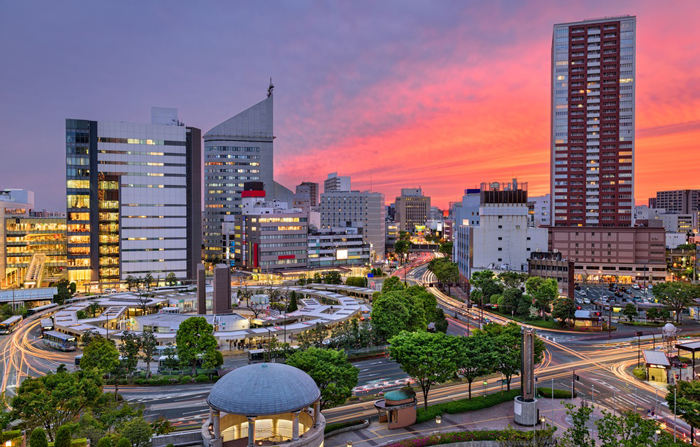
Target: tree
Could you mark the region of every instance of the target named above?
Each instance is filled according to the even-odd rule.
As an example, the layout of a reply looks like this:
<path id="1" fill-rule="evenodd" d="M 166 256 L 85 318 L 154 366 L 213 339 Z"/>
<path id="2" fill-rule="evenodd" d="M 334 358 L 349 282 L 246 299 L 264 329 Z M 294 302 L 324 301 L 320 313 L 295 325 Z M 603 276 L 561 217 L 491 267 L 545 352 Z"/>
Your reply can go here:
<path id="1" fill-rule="evenodd" d="M 498 279 L 502 282 L 506 289 L 511 288 L 521 288 L 523 284 L 528 278 L 528 274 L 524 273 L 520 273 L 512 271 L 509 271 L 498 274 Z"/>
<path id="2" fill-rule="evenodd" d="M 173 286 L 177 285 L 177 277 L 174 272 L 169 272 L 171 273 L 168 273 L 165 279 L 165 284 L 169 286 Z"/>
<path id="3" fill-rule="evenodd" d="M 668 307 L 672 310 L 676 312 L 676 322 L 680 322 L 681 312 L 686 307 L 700 294 L 700 287 L 698 286 L 683 282 L 665 282 L 653 286 L 653 293 L 660 303 Z"/>
<path id="4" fill-rule="evenodd" d="M 94 319 L 96 316 L 97 312 L 99 312 L 101 308 L 101 307 L 98 302 L 94 302 L 90 303 L 87 309 L 87 310 L 91 315 Z"/>
<path id="5" fill-rule="evenodd" d="M 113 447 L 113 445 L 112 441 L 110 437 L 104 436 L 106 437 L 101 438 L 97 443 L 97 447 Z"/>
<path id="6" fill-rule="evenodd" d="M 42 426 L 50 438 L 53 442 L 57 428 L 75 420 L 82 411 L 94 405 L 102 394 L 101 388 L 102 384 L 101 376 L 91 371 L 79 371 L 71 373 L 65 371 L 36 378 L 27 378 L 21 384 L 11 402 L 12 414 L 15 419 L 21 419 L 31 428 Z"/>
<path id="7" fill-rule="evenodd" d="M 399 258 L 401 267 L 404 264 L 406 256 L 409 252 L 411 247 L 411 242 L 405 239 L 401 239 L 396 241 L 394 245 L 394 251 Z"/>
<path id="8" fill-rule="evenodd" d="M 451 262 L 444 258 L 437 258 L 437 263 L 433 264 L 433 269 L 431 270 L 435 275 L 439 282 L 440 283 L 448 283 L 448 293 L 450 292 L 450 288 L 449 284 L 458 282 L 460 277 L 458 267 L 456 263 Z M 431 265 L 433 262 L 431 260 Z M 429 269 L 431 268 L 429 265 Z"/>
<path id="9" fill-rule="evenodd" d="M 148 291 L 150 291 L 151 286 L 154 282 L 154 278 L 150 272 L 144 276 L 142 280 L 145 288 Z"/>
<path id="10" fill-rule="evenodd" d="M 622 314 L 627 317 L 630 322 L 632 322 L 634 318 L 638 316 L 638 313 L 634 304 L 630 303 L 627 303 L 627 304 L 624 309 L 623 308 Z"/>
<path id="11" fill-rule="evenodd" d="M 436 313 L 436 317 L 434 322 L 436 331 L 446 333 L 449 325 L 444 312 L 442 308 L 437 308 Z"/>
<path id="12" fill-rule="evenodd" d="M 396 276 L 392 276 L 383 281 L 381 293 L 385 293 L 405 289 L 405 286 L 401 282 L 400 278 Z"/>
<path id="13" fill-rule="evenodd" d="M 342 279 L 340 273 L 337 271 L 330 271 L 325 274 L 324 273 L 323 282 L 326 284 L 342 284 Z"/>
<path id="14" fill-rule="evenodd" d="M 294 312 L 298 310 L 297 298 L 297 294 L 295 291 L 291 291 L 289 297 L 289 305 L 287 309 L 287 313 L 289 313 Z"/>
<path id="15" fill-rule="evenodd" d="M 157 348 L 158 344 L 157 340 L 153 332 L 149 331 L 144 331 L 141 336 L 140 344 L 142 353 L 141 359 L 147 364 L 147 376 L 151 376 L 150 364 L 155 360 L 155 356 L 157 352 Z"/>
<path id="16" fill-rule="evenodd" d="M 646 318 L 651 320 L 655 320 L 659 319 L 660 315 L 659 310 L 656 308 L 651 308 L 647 310 L 646 311 Z"/>
<path id="17" fill-rule="evenodd" d="M 551 303 L 559 296 L 557 280 L 551 279 L 546 279 L 539 277 L 529 277 L 525 283 L 527 291 L 535 300 L 535 304 L 539 311 L 541 316 L 544 316 L 544 313 L 550 309 Z"/>
<path id="18" fill-rule="evenodd" d="M 304 351 L 296 352 L 287 358 L 287 364 L 300 369 L 313 378 L 321 393 L 321 410 L 343 404 L 352 394 L 352 390 L 357 384 L 359 370 L 348 362 L 346 354 L 342 351 L 330 349 L 320 349 L 312 347 Z"/>
<path id="19" fill-rule="evenodd" d="M 395 292 L 383 293 L 374 300 L 371 313 L 372 324 L 376 331 L 379 338 L 383 340 L 387 340 L 392 337 L 399 334 L 402 330 L 412 331 L 419 330 L 423 330 L 427 327 L 426 314 L 423 306 L 414 295 L 400 291 L 393 291 Z"/>
<path id="20" fill-rule="evenodd" d="M 491 296 L 503 293 L 503 288 L 500 283 L 496 280 L 493 272 L 489 270 L 484 270 L 472 273 L 471 280 L 471 284 L 482 292 L 483 296 L 484 302 L 488 303 L 491 297 Z"/>
<path id="21" fill-rule="evenodd" d="M 692 381 L 677 381 L 676 385 L 669 385 L 666 400 L 671 411 L 675 408 L 676 414 L 680 416 L 686 423 L 695 429 L 700 429 L 700 381 L 694 380 Z M 676 388 L 676 402 L 674 402 L 674 388 Z"/>
<path id="22" fill-rule="evenodd" d="M 564 325 L 567 319 L 573 319 L 575 312 L 575 308 L 574 301 L 569 298 L 562 297 L 557 299 L 553 302 L 552 309 L 552 317 L 559 320 L 560 325 Z"/>
<path id="23" fill-rule="evenodd" d="M 196 375 L 196 368 L 197 360 L 201 358 L 203 367 L 209 369 L 217 367 L 217 357 L 215 353 L 218 346 L 217 342 L 213 335 L 213 326 L 207 322 L 204 317 L 190 317 L 180 324 L 176 337 L 177 354 L 181 364 L 192 366 L 192 374 Z"/>
<path id="24" fill-rule="evenodd" d="M 138 363 L 139 356 L 139 352 L 141 348 L 141 337 L 133 332 L 126 330 L 122 335 L 122 342 L 119 347 L 119 353 L 121 354 L 122 362 L 127 371 L 127 374 L 131 374 L 135 369 Z"/>
<path id="25" fill-rule="evenodd" d="M 29 447 L 48 447 L 48 442 L 45 430 L 40 427 L 34 429 L 31 433 L 29 443 Z"/>
<path id="26" fill-rule="evenodd" d="M 138 279 L 131 275 L 127 275 L 125 279 L 127 290 L 131 292 L 132 288 L 138 287 Z"/>
<path id="27" fill-rule="evenodd" d="M 70 299 L 76 291 L 77 287 L 74 282 L 72 283 L 65 279 L 61 279 L 57 284 L 57 294 L 54 295 L 54 302 L 60 305 L 64 304 L 66 300 Z"/>
<path id="28" fill-rule="evenodd" d="M 457 370 L 456 358 L 451 337 L 441 333 L 417 332 L 411 333 L 404 331 L 389 340 L 390 344 L 389 350 L 392 358 L 401 365 L 402 370 L 415 379 L 421 388 L 424 399 L 424 406 L 427 410 L 427 400 L 431 386 L 448 380 L 453 377 Z"/>
<path id="29" fill-rule="evenodd" d="M 595 422 L 601 447 L 616 447 L 620 446 L 631 447 L 658 447 L 675 445 L 671 436 L 664 432 L 660 433 L 660 437 L 655 433 L 658 428 L 658 423 L 652 419 L 646 419 L 636 412 L 630 411 L 624 413 L 619 416 L 615 416 L 602 409 L 603 417 Z"/>
<path id="30" fill-rule="evenodd" d="M 71 447 L 71 435 L 70 428 L 66 425 L 62 425 L 58 430 L 56 436 L 54 447 Z"/>
<path id="31" fill-rule="evenodd" d="M 453 247 L 453 242 L 442 242 L 439 247 L 439 252 L 444 255 L 447 260 L 450 260 L 452 255 Z"/>
<path id="32" fill-rule="evenodd" d="M 521 368 L 521 348 L 522 344 L 521 331 L 520 327 L 513 322 L 503 326 L 493 323 L 485 325 L 483 331 L 476 331 L 477 334 L 482 332 L 491 337 L 495 348 L 494 353 L 496 354 L 495 371 L 502 373 L 506 380 L 507 390 L 510 391 L 512 377 L 520 372 Z M 535 337 L 534 351 L 535 357 L 535 363 L 541 361 L 545 347 L 543 342 L 537 337 Z"/>
<path id="33" fill-rule="evenodd" d="M 590 416 L 593 411 L 593 406 L 581 406 L 577 408 L 571 404 L 566 404 L 566 413 L 571 417 L 572 421 L 571 425 L 564 433 L 559 442 L 565 447 L 595 447 L 595 441 L 591 436 L 587 424 L 590 420 Z"/>
<path id="34" fill-rule="evenodd" d="M 499 309 L 503 312 L 516 314 L 518 310 L 523 296 L 523 292 L 516 288 L 507 288 L 503 293 L 502 297 L 498 303 Z"/>
<path id="35" fill-rule="evenodd" d="M 116 445 L 116 447 L 132 447 L 131 443 L 127 438 L 123 437 L 119 439 Z"/>
<path id="36" fill-rule="evenodd" d="M 115 345 L 114 341 L 98 336 L 93 336 L 88 344 L 83 351 L 83 356 L 80 362 L 81 369 L 86 370 L 94 368 L 98 370 L 101 374 L 106 374 L 110 373 L 116 368 L 119 363 L 119 352 Z"/>
<path id="37" fill-rule="evenodd" d="M 129 440 L 133 447 L 149 447 L 151 444 L 152 428 L 150 424 L 141 417 L 140 417 L 130 420 L 132 421 L 127 422 L 121 432 L 122 436 Z"/>
<path id="38" fill-rule="evenodd" d="M 483 333 L 478 333 L 473 336 L 467 337 L 454 337 L 452 340 L 455 345 L 452 350 L 456 353 L 456 365 L 458 373 L 467 380 L 469 388 L 469 400 L 472 396 L 472 382 L 478 377 L 489 374 L 493 369 L 495 362 L 495 351 L 492 339 Z"/>

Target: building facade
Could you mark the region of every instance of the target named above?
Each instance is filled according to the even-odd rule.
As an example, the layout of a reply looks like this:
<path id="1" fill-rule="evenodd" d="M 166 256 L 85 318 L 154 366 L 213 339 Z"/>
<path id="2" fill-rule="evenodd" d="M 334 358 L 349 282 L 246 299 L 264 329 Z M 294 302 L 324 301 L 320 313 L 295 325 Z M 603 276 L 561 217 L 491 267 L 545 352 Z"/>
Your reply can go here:
<path id="1" fill-rule="evenodd" d="M 315 207 L 318 205 L 319 195 L 319 184 L 312 182 L 303 182 L 296 186 L 295 193 L 298 194 L 308 194 L 311 207 Z"/>
<path id="2" fill-rule="evenodd" d="M 575 263 L 575 281 L 598 282 L 620 282 L 627 283 L 641 281 L 645 276 L 647 282 L 657 283 L 666 280 L 665 240 L 665 232 L 663 228 L 639 227 L 615 228 L 549 227 L 549 252 L 556 251 L 561 253 L 563 257 Z"/>
<path id="3" fill-rule="evenodd" d="M 667 213 L 684 214 L 689 214 L 700 211 L 700 190 L 693 190 L 688 189 L 684 190 L 659 191 L 654 199 L 649 199 L 650 207 L 664 209 Z"/>
<path id="4" fill-rule="evenodd" d="M 554 25 L 552 49 L 551 126 L 551 162 L 552 224 L 558 226 L 589 226 L 618 227 L 631 226 L 634 197 L 636 49 L 636 16 L 625 16 Z"/>
<path id="5" fill-rule="evenodd" d="M 272 201 L 265 201 L 265 193 L 262 182 L 247 183 L 242 194 L 243 201 L 242 214 L 234 215 L 234 265 L 240 268 L 262 273 L 271 273 L 288 269 L 301 269 L 307 267 L 308 214 L 298 209 L 288 209 L 286 202 Z"/>
<path id="6" fill-rule="evenodd" d="M 163 278 L 172 271 L 178 278 L 194 278 L 197 263 L 201 260 L 201 133 L 199 129 L 184 126 L 178 119 L 176 109 L 152 108 L 152 123 L 102 122 L 72 119 L 66 120 L 67 257 L 69 280 L 79 283 L 117 283 L 127 276 L 142 277 L 148 273 Z"/>
<path id="7" fill-rule="evenodd" d="M 361 232 L 356 228 L 332 228 L 330 229 L 321 229 L 311 232 L 308 237 L 308 268 L 314 268 L 335 267 L 340 266 L 365 265 L 370 262 L 370 249 L 369 244 L 364 242 Z"/>
<path id="8" fill-rule="evenodd" d="M 242 199 L 241 194 L 245 182 L 255 181 L 262 182 L 268 198 L 275 199 L 275 184 L 273 178 L 273 92 L 269 91 L 267 98 L 209 130 L 204 136 L 205 191 L 204 232 L 205 258 L 222 258 L 224 247 L 223 226 L 226 216 L 234 216 L 241 213 Z"/>
<path id="9" fill-rule="evenodd" d="M 574 300 L 575 284 L 574 274 L 575 270 L 574 262 L 564 259 L 561 253 L 541 252 L 532 253 L 528 261 L 528 275 L 540 277 L 547 279 L 556 279 L 560 294 Z"/>
<path id="10" fill-rule="evenodd" d="M 528 266 L 528 260 L 531 254 L 538 251 L 547 251 L 547 229 L 531 227 L 528 223 L 527 190 L 527 183 L 519 183 L 515 180 L 511 183 L 482 183 L 481 188 L 480 225 L 469 227 L 469 273 L 479 270 L 517 271 L 526 273 Z"/>
<path id="11" fill-rule="evenodd" d="M 550 193 L 542 196 L 530 197 L 528 199 L 528 209 L 529 221 L 531 226 L 542 227 L 550 226 L 551 224 L 550 214 L 551 210 L 551 198 Z"/>
<path id="12" fill-rule="evenodd" d="M 395 220 L 398 225 L 400 231 L 406 231 L 412 233 L 416 232 L 419 228 L 424 227 L 429 217 L 431 209 L 431 202 L 430 197 L 424 196 L 421 188 L 403 188 L 401 191 L 401 196 L 396 197 L 395 204 L 396 209 Z"/>
<path id="13" fill-rule="evenodd" d="M 0 288 L 35 287 L 42 287 L 43 283 L 55 282 L 63 276 L 66 266 L 66 219 L 64 213 L 35 212 L 34 207 L 34 195 L 33 191 L 17 190 L 1 190 L 0 195 Z"/>
<path id="14" fill-rule="evenodd" d="M 386 238 L 386 229 L 384 195 L 376 192 L 344 191 L 331 191 L 321 194 L 320 204 L 321 222 L 321 228 L 326 229 L 344 227 L 361 228 L 364 242 L 370 244 L 370 250 L 372 262 L 384 259 Z"/>
<path id="15" fill-rule="evenodd" d="M 343 191 L 351 191 L 351 176 L 339 176 L 337 172 L 333 173 L 329 173 L 327 178 L 324 182 L 324 192 Z"/>

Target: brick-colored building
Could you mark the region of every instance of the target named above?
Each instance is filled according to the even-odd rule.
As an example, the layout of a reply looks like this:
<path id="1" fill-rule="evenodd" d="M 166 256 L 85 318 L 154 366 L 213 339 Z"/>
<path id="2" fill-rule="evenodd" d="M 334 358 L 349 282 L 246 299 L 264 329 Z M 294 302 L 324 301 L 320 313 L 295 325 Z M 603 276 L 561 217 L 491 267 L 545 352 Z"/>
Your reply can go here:
<path id="1" fill-rule="evenodd" d="M 549 232 L 549 252 L 559 251 L 563 257 L 575 263 L 575 281 L 602 282 L 620 282 L 624 283 L 639 282 L 655 283 L 666 280 L 665 233 L 664 228 L 634 227 L 625 228 L 619 227 L 550 227 Z"/>
<path id="2" fill-rule="evenodd" d="M 560 294 L 569 298 L 574 299 L 574 277 L 575 267 L 573 262 L 564 258 L 560 252 L 555 253 L 547 252 L 533 252 L 528 260 L 528 274 L 531 276 L 536 276 L 548 279 L 554 279 L 557 281 Z"/>

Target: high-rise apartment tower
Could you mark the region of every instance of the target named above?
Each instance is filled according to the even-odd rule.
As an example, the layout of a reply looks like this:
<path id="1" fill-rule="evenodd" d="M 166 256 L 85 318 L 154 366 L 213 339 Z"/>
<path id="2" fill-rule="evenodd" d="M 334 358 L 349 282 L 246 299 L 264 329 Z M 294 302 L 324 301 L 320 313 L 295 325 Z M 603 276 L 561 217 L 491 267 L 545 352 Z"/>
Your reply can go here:
<path id="1" fill-rule="evenodd" d="M 636 76 L 635 72 L 636 16 L 623 16 L 554 25 L 552 49 L 552 75 L 551 162 L 552 224 L 556 226 L 603 226 L 616 227 L 631 226 L 634 201 L 635 95 Z"/>

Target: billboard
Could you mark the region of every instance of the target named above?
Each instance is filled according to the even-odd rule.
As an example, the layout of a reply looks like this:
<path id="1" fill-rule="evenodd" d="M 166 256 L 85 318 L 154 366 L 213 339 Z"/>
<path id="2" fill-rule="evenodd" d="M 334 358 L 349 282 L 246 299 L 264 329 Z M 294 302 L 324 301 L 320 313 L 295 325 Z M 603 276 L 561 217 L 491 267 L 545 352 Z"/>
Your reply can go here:
<path id="1" fill-rule="evenodd" d="M 347 260 L 348 258 L 348 250 L 346 249 L 338 249 L 336 252 L 336 260 Z"/>

